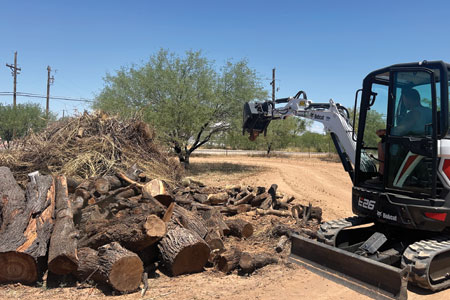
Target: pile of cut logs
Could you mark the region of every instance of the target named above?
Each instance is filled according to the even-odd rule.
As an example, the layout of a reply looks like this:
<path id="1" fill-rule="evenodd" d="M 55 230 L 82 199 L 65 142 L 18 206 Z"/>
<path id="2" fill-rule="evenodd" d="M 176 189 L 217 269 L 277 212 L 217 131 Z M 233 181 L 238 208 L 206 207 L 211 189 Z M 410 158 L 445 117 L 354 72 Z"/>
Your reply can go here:
<path id="1" fill-rule="evenodd" d="M 209 187 L 186 177 L 178 187 L 171 188 L 164 181 L 149 178 L 136 168 L 110 176 L 91 178 L 81 182 L 61 176 L 40 175 L 38 171 L 30 174 L 25 190 L 19 186 L 8 168 L 0 166 L 0 270 L 0 283 L 18 282 L 32 284 L 41 279 L 48 269 L 47 276 L 62 275 L 75 276 L 79 282 L 93 281 L 99 284 L 107 284 L 115 290 L 121 292 L 135 291 L 148 273 L 158 268 L 173 276 L 202 271 L 207 264 L 226 273 L 238 268 L 247 273 L 270 263 L 276 263 L 278 259 L 266 253 L 254 254 L 243 252 L 237 247 L 225 247 L 224 242 L 228 236 L 247 239 L 253 234 L 253 225 L 236 215 L 243 213 L 250 215 L 272 215 L 295 218 L 298 223 L 313 221 L 320 224 L 321 208 L 291 204 L 293 197 L 277 194 L 277 185 L 272 185 L 269 189 L 235 186 L 230 186 L 223 189 Z"/>

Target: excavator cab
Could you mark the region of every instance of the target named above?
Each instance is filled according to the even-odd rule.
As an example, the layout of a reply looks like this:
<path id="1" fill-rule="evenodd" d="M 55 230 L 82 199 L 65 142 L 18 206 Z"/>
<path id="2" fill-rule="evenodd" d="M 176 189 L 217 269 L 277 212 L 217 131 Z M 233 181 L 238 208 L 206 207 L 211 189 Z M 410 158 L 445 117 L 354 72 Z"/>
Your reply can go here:
<path id="1" fill-rule="evenodd" d="M 446 139 L 448 128 L 448 65 L 442 62 L 423 62 L 414 64 L 400 64 L 372 72 L 364 80 L 359 117 L 353 197 L 353 211 L 358 215 L 376 218 L 378 221 L 413 229 L 441 231 L 450 225 L 450 218 L 444 222 L 425 217 L 424 212 L 429 208 L 434 211 L 439 207 L 444 212 L 450 209 L 450 204 L 445 204 L 450 186 L 445 184 L 447 176 L 442 168 L 439 168 L 441 161 L 445 161 L 448 139 Z M 372 153 L 371 157 L 379 167 L 379 174 L 368 174 L 359 166 L 363 151 Z M 358 204 L 360 197 L 374 202 L 373 210 Z M 373 133 L 380 129 L 385 129 L 385 135 L 379 138 Z"/>

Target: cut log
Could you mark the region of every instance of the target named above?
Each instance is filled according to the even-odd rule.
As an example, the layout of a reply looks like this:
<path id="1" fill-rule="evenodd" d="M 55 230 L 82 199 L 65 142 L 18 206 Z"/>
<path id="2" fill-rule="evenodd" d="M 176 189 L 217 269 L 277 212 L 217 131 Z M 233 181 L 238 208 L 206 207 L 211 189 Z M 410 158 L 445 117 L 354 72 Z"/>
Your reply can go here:
<path id="1" fill-rule="evenodd" d="M 93 280 L 97 282 L 106 282 L 106 278 L 99 272 L 99 260 L 97 251 L 87 247 L 77 249 L 79 262 L 77 269 L 73 273 L 80 282 L 84 282 L 89 280 Z"/>
<path id="2" fill-rule="evenodd" d="M 80 182 L 76 180 L 76 179 L 72 177 L 68 177 L 67 180 L 67 184 L 69 193 L 74 193 L 77 187 L 80 183 Z"/>
<path id="3" fill-rule="evenodd" d="M 260 208 L 261 209 L 262 209 L 266 210 L 272 208 L 273 199 L 272 197 L 268 197 L 261 203 Z"/>
<path id="4" fill-rule="evenodd" d="M 275 248 L 276 252 L 280 253 L 281 252 L 283 251 L 285 246 L 289 239 L 288 236 L 284 235 L 282 236 L 281 236 L 277 243 L 277 244 Z"/>
<path id="5" fill-rule="evenodd" d="M 170 230 L 164 238 L 160 242 L 158 246 L 160 251 L 162 260 L 167 270 L 174 276 L 189 273 L 199 272 L 202 271 L 208 260 L 210 253 L 210 249 L 203 239 L 202 239 L 195 233 L 185 228 L 177 227 L 176 229 Z"/>
<path id="6" fill-rule="evenodd" d="M 209 228 L 208 233 L 205 238 L 205 242 L 209 245 L 211 251 L 217 251 L 222 252 L 225 248 L 224 244 L 221 237 L 222 237 L 220 230 L 217 228 Z"/>
<path id="7" fill-rule="evenodd" d="M 231 220 L 227 220 L 225 221 L 230 230 L 229 234 L 240 238 L 246 238 L 250 237 L 253 233 L 253 226 L 248 222 L 241 219 L 235 219 Z"/>
<path id="8" fill-rule="evenodd" d="M 108 193 L 108 192 L 111 188 L 109 181 L 105 178 L 101 177 L 99 178 L 97 178 L 94 182 L 94 187 L 96 192 L 101 195 Z"/>
<path id="9" fill-rule="evenodd" d="M 77 242 L 78 234 L 74 227 L 73 218 L 73 213 L 70 199 L 69 201 L 66 177 L 61 175 L 56 178 L 56 222 L 51 237 L 48 258 L 48 267 L 50 271 L 58 275 L 64 275 L 69 274 L 76 270 L 78 265 L 77 246 Z"/>
<path id="10" fill-rule="evenodd" d="M 274 255 L 273 254 L 265 253 L 261 253 L 252 255 L 248 253 L 244 252 L 241 256 L 240 258 L 239 265 L 242 271 L 246 273 L 251 273 L 257 269 L 258 269 L 270 264 L 278 263 L 278 259 L 274 257 Z"/>
<path id="11" fill-rule="evenodd" d="M 105 278 L 107 278 L 107 283 L 114 289 L 120 292 L 131 292 L 136 290 L 140 286 L 143 270 L 143 264 L 140 258 L 134 253 L 125 249 L 116 242 L 105 245 L 99 248 L 98 251 L 99 273 Z"/>
<path id="12" fill-rule="evenodd" d="M 175 205 L 172 217 L 172 221 L 176 221 L 176 223 L 181 225 L 185 228 L 189 229 L 198 234 L 200 238 L 204 239 L 208 232 L 208 230 L 203 219 L 195 213 L 187 210 L 178 205 Z"/>
<path id="13" fill-rule="evenodd" d="M 2 202 L 2 216 L 3 220 L 0 232 L 0 283 L 7 282 L 20 282 L 28 284 L 33 283 L 42 275 L 46 268 L 46 257 L 48 248 L 48 244 L 53 227 L 54 220 L 53 219 L 55 203 L 55 185 L 52 177 L 38 175 L 31 177 L 31 181 L 26 185 L 26 192 L 25 194 L 16 182 L 10 170 L 5 167 L 0 167 L 0 198 Z"/>
<path id="14" fill-rule="evenodd" d="M 209 194 L 207 198 L 207 203 L 214 205 L 222 204 L 227 202 L 228 198 L 229 198 L 228 193 L 224 192 L 220 192 L 222 193 Z"/>
<path id="15" fill-rule="evenodd" d="M 269 209 L 265 210 L 261 209 L 256 209 L 257 214 L 260 215 L 273 215 L 281 217 L 292 217 L 292 213 L 288 211 L 279 210 Z"/>
<path id="16" fill-rule="evenodd" d="M 120 180 L 117 176 L 113 175 L 109 175 L 102 177 L 105 178 L 109 183 L 111 191 L 112 190 L 118 189 L 118 188 L 122 187 L 122 184 Z"/>
<path id="17" fill-rule="evenodd" d="M 234 202 L 234 205 L 246 204 L 251 203 L 254 198 L 256 197 L 255 194 L 251 193 L 248 193 L 248 194 L 244 196 L 239 200 Z"/>
<path id="18" fill-rule="evenodd" d="M 267 198 L 271 198 L 271 195 L 265 192 L 258 195 L 251 201 L 251 205 L 255 207 L 259 207 Z"/>
<path id="19" fill-rule="evenodd" d="M 267 191 L 271 196 L 273 201 L 275 202 L 276 200 L 276 194 L 278 187 L 278 185 L 276 184 L 272 184 L 268 191 Z"/>
<path id="20" fill-rule="evenodd" d="M 133 251 L 139 251 L 159 241 L 166 234 L 166 225 L 160 218 L 155 215 L 139 214 L 134 214 L 133 211 L 128 211 L 126 215 L 121 216 L 120 220 L 114 220 L 114 222 L 94 223 L 87 226 L 85 228 L 83 237 L 79 241 L 79 247 L 89 247 L 95 249 L 103 245 L 113 242 L 119 242 L 125 247 Z"/>
<path id="21" fill-rule="evenodd" d="M 234 215 L 250 211 L 252 208 L 250 204 L 242 204 L 238 205 L 229 205 L 220 209 L 220 212 L 227 216 L 234 216 Z"/>
<path id="22" fill-rule="evenodd" d="M 194 193 L 193 196 L 194 200 L 200 203 L 204 204 L 208 203 L 208 195 L 199 193 Z"/>
<path id="23" fill-rule="evenodd" d="M 242 252 L 238 249 L 234 248 L 216 256 L 214 260 L 214 264 L 216 269 L 220 271 L 225 273 L 229 273 L 231 272 L 238 267 Z"/>
<path id="24" fill-rule="evenodd" d="M 167 190 L 166 185 L 163 181 L 158 179 L 155 179 L 147 183 L 142 187 L 142 191 L 143 197 L 150 198 L 148 197 L 153 197 L 165 206 L 168 207 L 174 200 L 173 198 Z"/>
<path id="25" fill-rule="evenodd" d="M 221 237 L 225 236 L 223 235 L 228 235 L 230 230 L 226 223 L 225 222 L 221 213 L 216 209 L 210 209 L 212 210 L 201 211 L 200 213 L 205 223 L 208 228 L 213 228 L 218 229 Z"/>

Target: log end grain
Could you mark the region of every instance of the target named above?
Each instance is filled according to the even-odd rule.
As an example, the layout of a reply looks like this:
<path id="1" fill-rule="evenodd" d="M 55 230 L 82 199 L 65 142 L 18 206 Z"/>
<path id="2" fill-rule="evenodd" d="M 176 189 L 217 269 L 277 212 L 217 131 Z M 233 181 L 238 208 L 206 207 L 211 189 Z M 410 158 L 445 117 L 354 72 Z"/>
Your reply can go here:
<path id="1" fill-rule="evenodd" d="M 210 253 L 210 248 L 204 242 L 199 242 L 183 249 L 178 254 L 174 261 L 172 272 L 173 275 L 176 276 L 183 274 L 201 272 L 206 264 L 208 260 Z"/>
<path id="2" fill-rule="evenodd" d="M 66 255 L 62 255 L 56 257 L 52 260 L 49 262 L 48 267 L 51 272 L 58 275 L 64 275 L 69 274 L 76 271 L 78 267 L 78 259 L 74 257 L 71 259 Z"/>
<path id="3" fill-rule="evenodd" d="M 129 257 L 124 257 L 119 260 L 115 262 L 110 272 L 109 278 L 109 282 L 113 288 L 119 291 L 124 292 L 129 292 L 134 291 L 138 288 L 141 281 L 143 270 L 143 264 L 138 256 L 131 256 Z"/>
<path id="4" fill-rule="evenodd" d="M 0 253 L 0 283 L 16 282 L 20 282 L 26 284 L 31 284 L 37 281 L 38 273 L 36 262 L 33 257 L 27 254 L 19 252 L 11 251 L 9 252 Z"/>

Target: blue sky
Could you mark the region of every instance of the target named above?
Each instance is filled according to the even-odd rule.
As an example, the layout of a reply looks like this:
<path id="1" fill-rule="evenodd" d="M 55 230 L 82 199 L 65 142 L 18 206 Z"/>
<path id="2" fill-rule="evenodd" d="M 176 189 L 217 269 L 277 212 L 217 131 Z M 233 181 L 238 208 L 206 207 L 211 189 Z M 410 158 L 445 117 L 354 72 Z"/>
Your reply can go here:
<path id="1" fill-rule="evenodd" d="M 142 63 L 162 47 L 181 55 L 187 50 L 202 50 L 205 56 L 221 65 L 229 58 L 236 59 L 247 58 L 251 67 L 263 78 L 268 91 L 272 68 L 277 68 L 278 97 L 291 96 L 301 89 L 306 91 L 310 99 L 320 103 L 331 98 L 344 105 L 352 106 L 356 89 L 360 88 L 365 75 L 371 71 L 394 63 L 418 61 L 423 59 L 450 61 L 450 47 L 448 14 L 450 7 L 449 1 L 433 1 L 432 5 L 421 1 L 245 1 L 97 1 L 6 1 L 0 0 L 0 92 L 12 91 L 12 76 L 4 64 L 13 62 L 14 51 L 18 51 L 18 62 L 23 71 L 18 77 L 18 91 L 41 94 L 46 94 L 47 64 L 56 70 L 54 84 L 51 88 L 51 95 L 93 99 L 103 86 L 103 77 L 108 72 L 112 73 L 122 66 Z M 88 108 L 88 104 L 53 100 L 50 106 L 53 111 L 61 115 L 64 109 L 68 114 Z M 45 105 L 45 99 L 18 98 L 19 103 L 31 101 Z M 12 104 L 11 96 L 0 96 L 0 103 Z"/>

